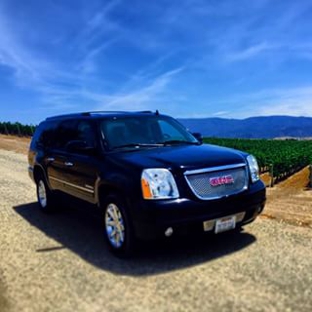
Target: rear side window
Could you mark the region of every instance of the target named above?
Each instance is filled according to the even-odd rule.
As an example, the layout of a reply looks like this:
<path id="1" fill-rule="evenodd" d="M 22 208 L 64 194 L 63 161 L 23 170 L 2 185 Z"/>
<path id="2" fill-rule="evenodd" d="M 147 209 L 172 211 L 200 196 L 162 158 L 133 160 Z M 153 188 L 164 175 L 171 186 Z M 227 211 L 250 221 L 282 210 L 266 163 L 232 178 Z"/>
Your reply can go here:
<path id="1" fill-rule="evenodd" d="M 52 147 L 55 145 L 55 137 L 57 124 L 54 122 L 42 122 L 37 128 L 34 134 L 31 145 L 31 148 L 38 148 L 43 147 L 47 148 Z"/>

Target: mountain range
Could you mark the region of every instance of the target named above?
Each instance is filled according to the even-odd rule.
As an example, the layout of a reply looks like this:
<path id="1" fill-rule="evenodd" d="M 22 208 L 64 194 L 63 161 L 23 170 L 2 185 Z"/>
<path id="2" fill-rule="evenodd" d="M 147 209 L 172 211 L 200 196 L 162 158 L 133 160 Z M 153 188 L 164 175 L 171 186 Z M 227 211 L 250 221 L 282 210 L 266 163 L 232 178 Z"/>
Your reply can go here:
<path id="1" fill-rule="evenodd" d="M 239 138 L 264 138 L 268 139 L 279 138 L 312 138 L 312 117 L 302 117 L 280 116 L 270 116 L 266 117 L 253 117 L 241 120 L 239 119 L 209 118 L 181 118 L 178 120 L 192 132 L 200 132 L 205 137 Z"/>

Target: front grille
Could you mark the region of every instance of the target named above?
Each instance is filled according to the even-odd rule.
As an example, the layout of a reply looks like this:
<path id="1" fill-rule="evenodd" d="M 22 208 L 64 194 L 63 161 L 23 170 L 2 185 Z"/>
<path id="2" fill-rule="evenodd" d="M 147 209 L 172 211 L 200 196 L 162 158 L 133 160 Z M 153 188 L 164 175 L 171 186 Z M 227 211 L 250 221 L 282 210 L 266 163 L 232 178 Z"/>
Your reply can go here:
<path id="1" fill-rule="evenodd" d="M 246 166 L 245 164 L 236 164 L 238 165 L 233 165 L 190 171 L 186 171 L 184 174 L 187 182 L 193 192 L 198 198 L 206 200 L 216 199 L 236 194 L 241 192 L 247 189 L 248 185 L 248 176 Z"/>

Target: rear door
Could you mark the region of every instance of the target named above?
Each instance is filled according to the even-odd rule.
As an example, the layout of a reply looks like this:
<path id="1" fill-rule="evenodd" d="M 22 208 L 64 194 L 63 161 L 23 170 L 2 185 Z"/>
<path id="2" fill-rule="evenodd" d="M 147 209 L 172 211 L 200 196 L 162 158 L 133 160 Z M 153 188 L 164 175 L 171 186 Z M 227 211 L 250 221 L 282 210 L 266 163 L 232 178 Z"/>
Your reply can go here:
<path id="1" fill-rule="evenodd" d="M 54 143 L 47 153 L 46 162 L 48 175 L 51 187 L 55 190 L 59 190 L 68 193 L 69 171 L 67 159 L 68 159 L 68 154 L 66 150 L 66 146 L 69 141 L 73 140 L 77 137 L 76 130 L 77 125 L 78 121 L 74 120 L 66 120 L 60 122 L 60 123 L 55 131 L 54 138 Z"/>
<path id="2" fill-rule="evenodd" d="M 98 176 L 99 160 L 97 150 L 96 129 L 94 124 L 88 120 L 80 120 L 74 121 L 66 122 L 60 126 L 58 135 L 60 136 L 59 145 L 54 151 L 53 162 L 49 168 L 50 172 L 50 175 L 59 188 L 66 193 L 90 202 L 95 202 L 95 183 Z M 82 150 L 70 150 L 68 147 L 68 143 L 74 141 L 83 141 L 90 149 Z"/>
<path id="3" fill-rule="evenodd" d="M 66 162 L 65 164 L 66 168 L 67 190 L 68 193 L 84 200 L 95 203 L 95 186 L 98 175 L 98 171 L 100 167 L 100 158 L 97 136 L 96 126 L 92 121 L 86 120 L 80 120 L 76 126 L 76 136 L 75 140 L 83 141 L 89 149 L 77 151 L 66 151 Z"/>

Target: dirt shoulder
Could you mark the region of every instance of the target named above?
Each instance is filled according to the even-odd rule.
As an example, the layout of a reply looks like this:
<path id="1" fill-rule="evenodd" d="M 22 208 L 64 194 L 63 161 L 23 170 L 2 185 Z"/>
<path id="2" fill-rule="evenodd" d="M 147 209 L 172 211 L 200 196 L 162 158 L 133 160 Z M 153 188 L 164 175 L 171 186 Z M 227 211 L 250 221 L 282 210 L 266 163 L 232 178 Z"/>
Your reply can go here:
<path id="1" fill-rule="evenodd" d="M 6 289 L 3 284 L 3 283 L 0 278 L 0 311 L 4 312 L 8 311 L 9 307 L 7 298 L 4 296 L 6 295 L 5 290 Z"/>
<path id="2" fill-rule="evenodd" d="M 30 138 L 28 137 L 20 137 L 9 135 L 4 135 L 0 134 L 0 149 L 2 149 L 19 153 L 27 154 L 30 142 Z"/>
<path id="3" fill-rule="evenodd" d="M 278 220 L 284 222 L 301 226 L 306 226 L 312 228 L 312 190 L 307 187 L 309 180 L 309 169 L 306 167 L 286 180 L 279 183 L 272 188 L 267 188 L 267 201 L 263 216 Z"/>

